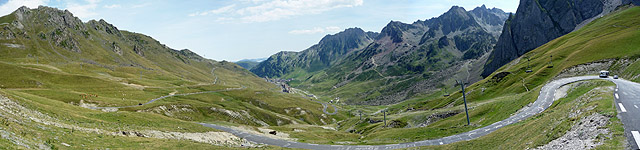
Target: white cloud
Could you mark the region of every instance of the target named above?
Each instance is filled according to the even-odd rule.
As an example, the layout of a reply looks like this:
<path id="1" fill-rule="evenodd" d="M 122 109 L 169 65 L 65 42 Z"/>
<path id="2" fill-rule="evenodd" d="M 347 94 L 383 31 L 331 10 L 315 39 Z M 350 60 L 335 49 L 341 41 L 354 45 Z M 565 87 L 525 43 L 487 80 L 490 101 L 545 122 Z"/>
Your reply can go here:
<path id="1" fill-rule="evenodd" d="M 319 27 L 316 27 L 312 29 L 298 30 L 293 30 L 288 32 L 288 33 L 293 34 L 310 34 L 327 33 L 335 33 L 341 31 L 341 28 L 335 26 L 332 26 L 323 28 Z"/>
<path id="2" fill-rule="evenodd" d="M 67 3 L 67 7 L 66 9 L 68 10 L 76 16 L 83 19 L 87 19 L 90 17 L 96 16 L 97 14 L 95 11 L 96 8 L 100 0 L 86 0 L 86 4 L 71 3 Z"/>
<path id="3" fill-rule="evenodd" d="M 143 4 L 139 4 L 131 6 L 131 8 L 139 8 L 146 7 L 152 5 L 152 3 L 141 3 Z"/>
<path id="4" fill-rule="evenodd" d="M 30 8 L 35 8 L 39 6 L 40 5 L 44 5 L 49 2 L 47 1 L 49 0 L 8 0 L 5 4 L 1 5 L 0 6 L 0 16 L 4 16 L 11 13 L 16 10 L 20 7 L 22 6 L 26 6 Z"/>
<path id="5" fill-rule="evenodd" d="M 211 14 L 216 14 L 227 13 L 233 11 L 233 8 L 237 5 L 233 4 L 231 5 L 230 5 L 216 9 L 203 12 L 198 12 L 187 15 L 190 16 L 203 16 Z"/>
<path id="6" fill-rule="evenodd" d="M 278 20 L 289 17 L 294 16 L 304 15 L 311 14 L 317 14 L 334 9 L 338 8 L 359 6 L 363 4 L 363 0 L 276 0 L 264 3 L 257 6 L 243 8 L 236 12 L 241 15 L 246 15 L 242 18 L 244 22 L 262 22 Z"/>
<path id="7" fill-rule="evenodd" d="M 233 20 L 233 18 L 225 17 L 220 17 L 216 19 L 216 22 L 227 22 Z"/>
<path id="8" fill-rule="evenodd" d="M 330 33 L 334 33 L 339 32 L 342 30 L 340 27 L 332 26 L 328 27 L 325 28 L 326 32 Z"/>
<path id="9" fill-rule="evenodd" d="M 246 2 L 250 2 L 256 4 L 256 3 L 260 3 L 265 1 L 267 0 L 241 0 L 239 1 Z"/>
<path id="10" fill-rule="evenodd" d="M 121 5 L 115 4 L 111 5 L 105 5 L 104 8 L 112 9 L 115 8 L 121 8 Z"/>
<path id="11" fill-rule="evenodd" d="M 319 14 L 334 9 L 340 8 L 361 6 L 363 4 L 363 0 L 269 0 L 271 1 L 263 0 L 241 0 L 245 3 L 250 3 L 251 6 L 244 7 L 237 9 L 235 4 L 212 10 L 203 12 L 196 12 L 187 15 L 190 16 L 204 16 L 212 14 L 217 14 L 235 18 L 243 23 L 262 22 L 273 21 L 291 17 L 312 14 Z"/>

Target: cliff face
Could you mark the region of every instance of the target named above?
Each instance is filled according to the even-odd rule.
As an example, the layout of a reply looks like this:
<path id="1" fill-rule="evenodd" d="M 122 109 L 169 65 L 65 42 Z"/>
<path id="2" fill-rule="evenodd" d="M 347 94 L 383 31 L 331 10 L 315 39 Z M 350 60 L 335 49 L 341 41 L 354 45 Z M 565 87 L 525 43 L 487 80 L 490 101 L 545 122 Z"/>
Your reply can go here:
<path id="1" fill-rule="evenodd" d="M 509 17 L 504 26 L 501 34 L 493 52 L 490 55 L 489 59 L 485 65 L 482 76 L 486 77 L 505 64 L 529 51 L 534 49 L 556 38 L 571 32 L 594 19 L 609 13 L 619 6 L 630 4 L 633 0 L 521 0 L 519 6 L 515 15 Z"/>

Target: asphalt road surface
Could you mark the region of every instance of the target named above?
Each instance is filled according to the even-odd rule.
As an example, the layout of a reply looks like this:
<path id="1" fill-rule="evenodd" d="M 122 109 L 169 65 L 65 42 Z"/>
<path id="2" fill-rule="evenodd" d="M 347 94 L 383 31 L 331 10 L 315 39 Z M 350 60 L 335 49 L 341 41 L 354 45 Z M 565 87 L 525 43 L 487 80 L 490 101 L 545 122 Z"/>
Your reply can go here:
<path id="1" fill-rule="evenodd" d="M 617 86 L 614 92 L 615 104 L 618 109 L 618 118 L 620 118 L 624 126 L 625 132 L 625 136 L 627 137 L 629 145 L 631 146 L 631 149 L 640 149 L 640 111 L 640 84 L 633 82 L 625 80 L 619 79 L 608 79 L 614 82 Z"/>
<path id="2" fill-rule="evenodd" d="M 332 104 L 328 104 L 320 101 L 314 100 L 317 102 L 322 104 L 323 106 L 323 111 L 324 113 L 329 115 L 333 115 L 337 114 L 338 110 L 338 108 L 334 105 Z M 327 112 L 328 105 L 331 105 L 334 109 L 335 110 L 331 113 Z"/>
<path id="3" fill-rule="evenodd" d="M 222 126 L 212 124 L 200 123 L 204 126 L 218 129 L 235 135 L 246 140 L 258 143 L 283 147 L 309 149 L 332 150 L 356 150 L 365 149 L 370 150 L 407 148 L 412 147 L 434 145 L 440 145 L 469 140 L 484 136 L 503 127 L 520 121 L 542 112 L 553 104 L 555 91 L 561 86 L 574 82 L 583 80 L 604 79 L 597 76 L 581 76 L 577 77 L 565 78 L 552 81 L 543 86 L 537 99 L 530 107 L 524 108 L 516 114 L 506 119 L 478 129 L 467 132 L 438 139 L 428 140 L 406 143 L 383 145 L 325 145 L 296 142 L 270 138 L 258 135 L 251 134 Z M 633 149 L 638 149 L 638 144 L 640 139 L 640 135 L 638 132 L 640 128 L 640 101 L 640 84 L 620 79 L 613 79 L 607 78 L 607 80 L 613 81 L 617 86 L 614 95 L 619 111 L 619 117 L 623 122 L 625 129 L 625 134 L 628 138 L 629 142 Z"/>

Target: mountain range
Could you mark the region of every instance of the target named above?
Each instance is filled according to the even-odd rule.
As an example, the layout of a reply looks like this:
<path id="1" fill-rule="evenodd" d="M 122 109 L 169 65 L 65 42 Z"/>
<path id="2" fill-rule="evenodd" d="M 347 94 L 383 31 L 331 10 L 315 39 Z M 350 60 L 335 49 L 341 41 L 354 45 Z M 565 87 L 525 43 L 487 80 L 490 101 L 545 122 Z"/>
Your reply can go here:
<path id="1" fill-rule="evenodd" d="M 412 97 L 420 93 L 431 92 L 446 86 L 452 86 L 456 79 L 472 82 L 480 80 L 481 66 L 485 63 L 488 53 L 492 51 L 508 14 L 497 8 L 488 9 L 484 5 L 468 11 L 461 7 L 455 6 L 441 16 L 425 20 L 419 20 L 410 24 L 394 21 L 387 24 L 380 33 L 372 32 L 366 32 L 358 28 L 351 28 L 337 34 L 325 36 L 318 44 L 300 52 L 278 52 L 256 66 L 251 71 L 260 77 L 281 78 L 293 78 L 291 86 L 323 94 L 344 98 L 350 103 L 359 104 L 379 105 L 395 103 Z"/>
<path id="2" fill-rule="evenodd" d="M 316 102 L 306 101 L 300 97 L 283 94 L 273 90 L 276 86 L 258 77 L 232 62 L 206 59 L 188 49 L 175 50 L 146 35 L 122 30 L 103 20 L 91 20 L 83 22 L 69 11 L 43 6 L 33 9 L 22 7 L 8 15 L 0 17 L 0 71 L 0 89 L 10 89 L 18 94 L 34 94 L 39 96 L 33 100 L 45 99 L 52 102 L 60 102 L 65 109 L 60 109 L 55 112 L 83 115 L 99 110 L 90 110 L 85 108 L 112 106 L 123 106 L 132 105 L 141 107 L 124 107 L 117 112 L 147 112 L 158 114 L 157 119 L 179 119 L 185 121 L 219 120 L 248 125 L 282 125 L 292 123 L 316 124 L 321 122 L 318 117 L 329 121 L 327 116 L 319 116 L 322 105 Z M 168 95 L 219 90 L 241 89 L 245 92 L 262 93 L 259 99 L 245 93 L 236 93 L 232 92 L 218 93 L 220 102 L 206 102 L 201 99 L 184 97 L 174 98 L 183 100 L 152 103 L 148 100 Z M 76 96 L 83 95 L 101 95 L 90 99 Z M 292 116 L 304 119 L 304 121 L 291 121 Z M 72 107 L 86 107 L 80 112 Z"/>
<path id="3" fill-rule="evenodd" d="M 368 32 L 356 27 L 323 37 L 317 44 L 299 52 L 280 52 L 268 58 L 233 62 L 205 59 L 189 49 L 173 49 L 146 35 L 120 29 L 104 20 L 91 20 L 84 22 L 68 11 L 44 6 L 33 9 L 22 7 L 0 19 L 0 147 L 8 149 L 236 149 L 256 148 L 265 149 L 312 148 L 378 148 L 371 145 L 390 144 L 379 148 L 408 148 L 420 143 L 433 144 L 419 149 L 526 149 L 551 147 L 555 148 L 580 149 L 586 145 L 598 149 L 636 149 L 633 124 L 633 106 L 626 103 L 629 89 L 638 88 L 633 85 L 619 87 L 612 83 L 640 82 L 640 8 L 637 0 L 522 0 L 515 14 L 484 6 L 468 10 L 455 5 L 438 17 L 407 23 L 391 21 L 379 32 Z M 554 84 L 571 80 L 562 78 L 597 74 L 601 70 L 609 70 L 621 79 L 578 81 L 564 85 Z M 555 100 L 541 93 L 554 94 L 565 95 Z M 457 82 L 467 83 L 464 92 L 458 89 Z M 544 107 L 538 102 L 541 97 L 546 100 Z"/>
<path id="4" fill-rule="evenodd" d="M 618 7 L 639 2 L 630 0 L 595 0 L 585 1 L 567 0 L 559 1 L 537 0 L 522 0 L 515 14 L 502 12 L 499 8 L 488 9 L 484 5 L 468 11 L 461 7 L 455 6 L 440 16 L 423 21 L 419 20 L 411 24 L 392 21 L 379 33 L 362 31 L 356 27 L 324 38 L 318 44 L 300 52 L 279 52 L 250 70 L 260 77 L 295 79 L 288 83 L 294 87 L 333 97 L 346 98 L 348 103 L 357 104 L 379 105 L 396 103 L 426 93 L 431 93 L 454 88 L 456 80 L 473 83 L 487 77 L 504 64 L 549 41 L 578 29 L 592 21 L 613 11 Z M 327 40 L 342 36 L 341 40 Z M 346 46 L 342 43 L 354 43 Z"/>
<path id="5" fill-rule="evenodd" d="M 257 58 L 255 59 L 244 59 L 234 62 L 235 63 L 240 66 L 246 69 L 246 70 L 250 70 L 251 69 L 257 65 L 261 62 L 267 59 L 268 58 Z"/>

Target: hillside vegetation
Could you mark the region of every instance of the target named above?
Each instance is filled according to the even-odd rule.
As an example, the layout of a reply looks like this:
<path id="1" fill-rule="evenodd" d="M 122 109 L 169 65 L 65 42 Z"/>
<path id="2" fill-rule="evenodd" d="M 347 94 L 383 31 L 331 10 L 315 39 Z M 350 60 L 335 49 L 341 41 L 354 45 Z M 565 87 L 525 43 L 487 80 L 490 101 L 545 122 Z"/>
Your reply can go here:
<path id="1" fill-rule="evenodd" d="M 305 124 L 320 125 L 334 122 L 333 116 L 323 115 L 321 104 L 293 95 L 278 92 L 275 85 L 267 82 L 232 62 L 208 60 L 188 50 L 174 50 L 146 35 L 120 30 L 103 20 L 83 22 L 67 11 L 42 6 L 36 9 L 23 7 L 8 15 L 0 18 L 0 94 L 8 98 L 5 103 L 18 103 L 14 105 L 6 105 L 0 113 L 3 117 L 2 135 L 16 140 L 4 140 L 3 143 L 25 144 L 30 147 L 62 147 L 65 143 L 79 149 L 89 149 L 101 147 L 126 148 L 179 147 L 187 148 L 194 147 L 217 149 L 221 146 L 240 146 L 241 139 L 235 142 L 217 139 L 194 144 L 196 138 L 189 140 L 181 140 L 157 134 L 159 132 L 174 132 L 200 134 L 205 134 L 209 132 L 220 137 L 231 138 L 236 137 L 196 124 L 200 122 L 214 122 L 236 126 L 258 127 L 291 124 Z M 199 94 L 167 97 L 147 104 L 150 100 L 169 95 L 175 95 L 208 91 L 219 91 Z M 126 108 L 89 109 L 96 107 L 118 107 L 120 106 L 134 106 Z M 44 122 L 32 122 L 34 118 Z M 15 113 L 26 111 L 31 113 Z"/>
<path id="2" fill-rule="evenodd" d="M 594 21 L 581 29 L 551 41 L 504 66 L 487 78 L 469 86 L 466 88 L 471 125 L 467 127 L 461 91 L 449 92 L 450 96 L 443 96 L 444 92 L 412 99 L 393 105 L 370 107 L 346 107 L 352 117 L 337 124 L 338 132 L 329 131 L 295 135 L 319 143 L 339 143 L 340 141 L 328 141 L 309 137 L 344 137 L 341 141 L 362 144 L 383 144 L 416 141 L 440 138 L 477 129 L 504 119 L 536 100 L 542 86 L 546 83 L 557 78 L 579 75 L 595 75 L 601 70 L 609 70 L 623 78 L 638 82 L 640 45 L 640 21 L 634 18 L 640 17 L 640 6 L 621 9 Z M 571 107 L 580 103 L 580 107 L 597 106 L 594 110 L 583 114 L 597 113 L 610 117 L 612 124 L 608 127 L 614 135 L 602 148 L 623 147 L 620 142 L 624 140 L 619 120 L 615 116 L 615 109 L 612 105 L 611 90 L 603 90 L 590 95 L 603 97 L 602 99 L 588 103 L 581 102 L 576 99 L 596 87 L 604 88 L 612 84 L 604 82 L 596 82 L 588 86 L 577 88 L 564 99 L 558 100 L 546 111 L 522 122 L 505 127 L 487 136 L 470 141 L 441 146 L 428 147 L 433 148 L 455 149 L 466 147 L 497 149 L 513 146 L 523 149 L 541 146 L 565 133 L 580 117 L 568 117 L 569 119 L 556 120 L 552 118 L 567 118 L 568 113 L 557 113 L 578 110 Z M 387 123 L 395 122 L 395 126 L 384 128 L 382 113 L 373 113 L 381 109 L 387 109 Z M 526 73 L 528 64 L 525 57 L 531 57 L 530 65 L 531 73 Z M 587 70 L 576 70 L 577 66 L 586 66 Z M 358 111 L 366 112 L 360 120 Z M 553 67 L 548 67 L 550 59 Z M 507 143 L 494 143 L 508 140 Z M 521 135 L 511 133 L 527 133 Z M 550 122 L 557 125 L 549 126 Z M 421 124 L 425 127 L 415 127 Z"/>
<path id="3" fill-rule="evenodd" d="M 460 78 L 471 83 L 481 80 L 480 73 L 489 52 L 491 52 L 508 14 L 497 8 L 486 8 L 484 5 L 468 11 L 456 5 L 440 16 L 424 20 L 419 20 L 409 24 L 396 21 L 389 22 L 379 33 L 365 32 L 358 28 L 352 28 L 336 34 L 326 36 L 318 44 L 300 52 L 279 52 L 250 70 L 259 76 L 272 78 L 293 79 L 289 84 L 293 87 L 299 88 L 321 96 L 325 99 L 333 99 L 338 98 L 347 104 L 368 105 L 384 105 L 396 103 L 422 95 L 439 92 L 442 88 L 450 87 L 455 83 L 454 78 Z"/>

